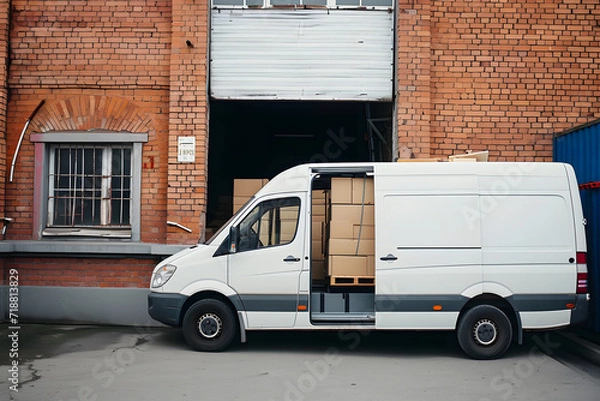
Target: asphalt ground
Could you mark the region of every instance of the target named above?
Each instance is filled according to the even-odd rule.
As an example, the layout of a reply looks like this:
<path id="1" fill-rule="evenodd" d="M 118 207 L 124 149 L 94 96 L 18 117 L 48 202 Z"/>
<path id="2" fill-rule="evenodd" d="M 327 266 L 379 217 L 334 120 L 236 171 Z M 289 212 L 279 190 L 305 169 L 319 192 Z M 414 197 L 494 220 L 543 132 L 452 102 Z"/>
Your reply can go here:
<path id="1" fill-rule="evenodd" d="M 598 401 L 600 392 L 600 367 L 572 351 L 570 337 L 573 332 L 528 333 L 522 346 L 513 346 L 502 359 L 491 361 L 476 361 L 464 356 L 452 333 L 420 332 L 249 332 L 247 343 L 236 345 L 224 353 L 201 353 L 190 350 L 178 329 L 161 328 L 45 325 L 21 325 L 15 337 L 7 325 L 1 326 L 0 352 L 0 400 L 48 401 L 183 400 L 351 400 L 471 400 L 480 401 L 503 400 L 543 400 Z M 16 345 L 18 357 L 10 354 Z M 14 373 L 14 360 L 19 368 Z"/>

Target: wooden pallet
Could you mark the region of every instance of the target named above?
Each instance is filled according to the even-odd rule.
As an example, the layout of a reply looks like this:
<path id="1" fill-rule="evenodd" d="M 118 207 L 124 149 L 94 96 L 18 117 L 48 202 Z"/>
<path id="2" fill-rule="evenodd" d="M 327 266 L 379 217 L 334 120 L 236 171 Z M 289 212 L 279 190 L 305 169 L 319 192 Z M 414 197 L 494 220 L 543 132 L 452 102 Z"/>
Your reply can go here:
<path id="1" fill-rule="evenodd" d="M 330 276 L 330 285 L 335 286 L 374 286 L 375 278 L 372 276 Z"/>

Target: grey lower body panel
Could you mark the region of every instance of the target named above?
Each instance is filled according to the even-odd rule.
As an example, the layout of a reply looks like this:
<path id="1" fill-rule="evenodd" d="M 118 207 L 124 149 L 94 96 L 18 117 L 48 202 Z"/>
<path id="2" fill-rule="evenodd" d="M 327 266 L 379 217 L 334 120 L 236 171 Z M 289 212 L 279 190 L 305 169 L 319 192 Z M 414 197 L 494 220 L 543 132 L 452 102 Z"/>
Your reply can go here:
<path id="1" fill-rule="evenodd" d="M 164 326 L 149 316 L 147 300 L 150 290 L 145 288 L 110 288 L 88 287 L 18 286 L 18 322 L 23 323 L 93 324 L 135 326 Z M 2 319 L 6 319 L 9 311 L 4 307 L 0 312 L 2 312 Z M 0 288 L 0 294 L 8 294 L 8 287 L 4 286 Z"/>
<path id="2" fill-rule="evenodd" d="M 571 312 L 571 316 L 570 325 L 577 325 L 586 322 L 588 317 L 589 299 L 589 294 L 579 294 L 576 296 L 575 307 Z"/>

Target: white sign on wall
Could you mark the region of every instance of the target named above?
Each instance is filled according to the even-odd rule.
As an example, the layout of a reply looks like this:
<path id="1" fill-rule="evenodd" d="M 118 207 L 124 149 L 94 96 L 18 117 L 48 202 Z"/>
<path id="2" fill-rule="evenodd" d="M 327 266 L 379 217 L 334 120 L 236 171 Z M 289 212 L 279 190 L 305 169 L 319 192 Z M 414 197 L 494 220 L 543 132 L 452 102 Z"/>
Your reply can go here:
<path id="1" fill-rule="evenodd" d="M 187 137 L 178 137 L 178 162 L 195 162 L 195 137 L 185 136 Z"/>

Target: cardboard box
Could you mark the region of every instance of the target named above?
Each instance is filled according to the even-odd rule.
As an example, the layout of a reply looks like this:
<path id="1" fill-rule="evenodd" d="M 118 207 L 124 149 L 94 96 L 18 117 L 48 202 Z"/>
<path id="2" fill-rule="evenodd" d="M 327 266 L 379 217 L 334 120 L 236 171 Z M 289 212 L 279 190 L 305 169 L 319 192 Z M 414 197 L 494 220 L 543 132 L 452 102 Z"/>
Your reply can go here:
<path id="1" fill-rule="evenodd" d="M 312 279 L 322 280 L 325 279 L 325 261 L 324 259 L 322 260 L 311 260 Z"/>
<path id="2" fill-rule="evenodd" d="M 351 256 L 331 255 L 328 259 L 328 274 L 331 276 L 374 276 L 374 257 L 370 256 Z"/>
<path id="3" fill-rule="evenodd" d="M 312 218 L 315 219 L 319 217 L 322 218 L 319 220 L 324 221 L 325 219 L 326 211 L 326 207 L 324 203 L 322 204 L 314 204 L 313 202 L 312 212 L 311 210 L 312 216 Z"/>
<path id="4" fill-rule="evenodd" d="M 236 213 L 250 198 L 268 182 L 268 179 L 234 179 L 233 188 L 233 213 Z"/>
<path id="5" fill-rule="evenodd" d="M 372 177 L 351 178 L 347 177 L 333 177 L 331 180 L 331 204 L 374 204 L 374 182 Z M 363 190 L 364 192 L 364 199 L 363 196 Z"/>
<path id="6" fill-rule="evenodd" d="M 443 158 L 402 158 L 397 160 L 397 162 L 441 162 L 448 161 Z"/>
<path id="7" fill-rule="evenodd" d="M 369 225 L 363 224 L 362 227 L 360 225 L 356 224 L 357 225 L 353 225 L 353 239 L 359 239 L 359 233 L 360 235 L 360 239 L 369 240 L 374 240 L 375 238 L 375 229 L 374 225 Z"/>
<path id="8" fill-rule="evenodd" d="M 356 255 L 374 255 L 374 240 L 369 240 L 361 239 L 360 241 L 352 239 L 342 239 L 330 238 L 329 240 L 327 252 L 328 255 L 345 255 L 349 256 Z M 357 250 L 357 244 L 358 246 L 358 253 Z"/>
<path id="9" fill-rule="evenodd" d="M 363 204 L 363 189 L 364 191 L 364 204 L 374 205 L 374 182 L 372 177 L 367 177 L 365 178 L 353 178 L 352 183 L 352 204 Z"/>
<path id="10" fill-rule="evenodd" d="M 235 196 L 233 199 L 233 213 L 237 212 L 251 197 L 252 196 L 245 197 Z"/>
<path id="11" fill-rule="evenodd" d="M 312 228 L 311 233 L 313 242 L 314 241 L 322 241 L 323 237 L 323 229 L 324 223 L 322 222 L 317 222 L 313 221 L 312 224 Z"/>
<path id="12" fill-rule="evenodd" d="M 299 210 L 299 206 L 284 206 L 286 207 L 281 207 L 280 210 L 279 216 L 281 220 L 289 220 L 296 221 L 298 218 Z"/>
<path id="13" fill-rule="evenodd" d="M 373 240 L 374 238 L 374 225 L 363 224 L 361 229 L 361 225 L 348 221 L 338 220 L 332 220 L 329 224 L 329 238 L 348 239 L 359 239 L 359 232 L 360 234 L 360 239 Z"/>
<path id="14" fill-rule="evenodd" d="M 313 190 L 312 193 L 312 197 L 313 201 L 318 200 L 325 200 L 326 195 L 326 191 L 324 190 Z"/>
<path id="15" fill-rule="evenodd" d="M 367 258 L 367 275 L 370 276 L 375 276 L 375 255 L 368 255 Z"/>
<path id="16" fill-rule="evenodd" d="M 316 260 L 323 260 L 325 259 L 322 240 L 317 241 L 313 240 L 311 243 L 311 259 Z"/>
<path id="17" fill-rule="evenodd" d="M 296 233 L 297 222 L 294 220 L 291 221 L 281 221 L 280 230 L 281 228 L 280 239 L 280 244 L 283 244 L 291 242 L 294 237 Z"/>
<path id="18" fill-rule="evenodd" d="M 353 224 L 351 221 L 343 220 L 333 220 L 328 224 L 327 228 L 328 236 L 329 238 L 344 239 L 354 239 L 353 234 Z"/>
<path id="19" fill-rule="evenodd" d="M 312 227 L 312 240 L 311 238 L 313 248 L 312 255 L 314 258 L 315 254 L 315 250 L 318 246 L 319 252 L 317 259 L 325 259 L 324 253 L 325 249 L 325 239 L 323 230 L 324 230 L 324 222 L 314 222 L 313 220 Z"/>
<path id="20" fill-rule="evenodd" d="M 233 196 L 246 197 L 251 197 L 267 183 L 269 179 L 241 179 L 237 178 L 239 179 L 234 179 Z"/>
<path id="21" fill-rule="evenodd" d="M 349 221 L 355 224 L 361 224 L 361 213 L 362 215 L 362 224 L 367 225 L 374 225 L 374 205 L 346 205 L 332 204 L 330 209 L 331 217 L 331 221 Z"/>
<path id="22" fill-rule="evenodd" d="M 311 214 L 313 222 L 326 222 L 326 217 L 325 219 L 327 209 L 326 204 L 327 204 L 326 197 L 326 192 L 322 190 L 316 190 L 312 192 L 312 205 Z"/>
<path id="23" fill-rule="evenodd" d="M 352 178 L 348 177 L 333 177 L 331 180 L 331 204 L 352 204 Z"/>

